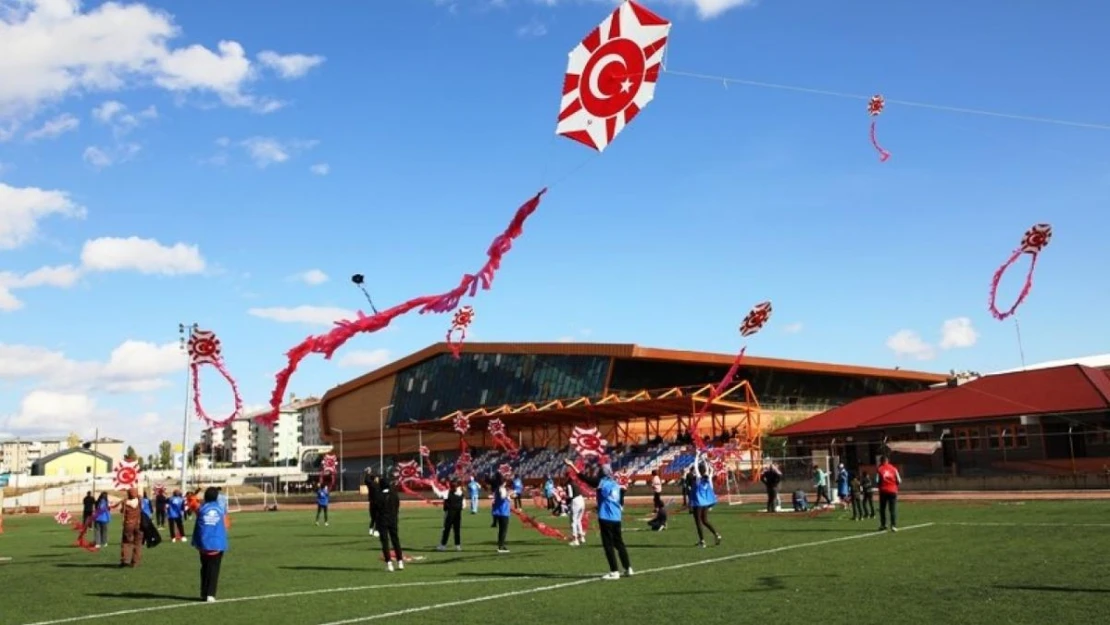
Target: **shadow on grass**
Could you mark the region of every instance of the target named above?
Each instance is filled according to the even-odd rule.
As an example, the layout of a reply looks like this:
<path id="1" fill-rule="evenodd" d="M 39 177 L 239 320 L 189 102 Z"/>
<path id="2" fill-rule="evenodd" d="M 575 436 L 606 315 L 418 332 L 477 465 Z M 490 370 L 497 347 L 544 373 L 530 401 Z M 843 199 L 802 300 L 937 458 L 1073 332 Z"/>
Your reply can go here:
<path id="1" fill-rule="evenodd" d="M 550 573 L 503 572 L 461 572 L 457 574 L 462 577 L 495 577 L 511 579 L 516 578 L 558 579 L 582 579 L 600 576 Z"/>
<path id="2" fill-rule="evenodd" d="M 817 528 L 786 528 L 772 530 L 777 532 L 790 533 L 813 532 L 857 534 L 877 533 L 877 530 L 873 529 L 857 527 L 845 528 Z"/>
<path id="3" fill-rule="evenodd" d="M 1062 586 L 1045 586 L 1023 585 L 995 585 L 995 589 L 1009 590 L 1030 591 L 1051 592 L 1074 593 L 1110 593 L 1110 589 L 1106 588 L 1082 588 Z"/>
<path id="4" fill-rule="evenodd" d="M 59 563 L 54 565 L 55 567 L 62 568 L 96 569 L 116 569 L 120 568 L 118 563 L 113 564 L 107 563 L 78 564 L 76 563 Z"/>
<path id="5" fill-rule="evenodd" d="M 106 598 L 125 599 L 157 599 L 166 600 L 193 601 L 200 602 L 199 598 L 195 597 L 160 593 L 140 592 L 122 592 L 116 593 L 102 592 L 100 593 L 90 593 L 86 596 Z"/>
<path id="6" fill-rule="evenodd" d="M 285 570 L 304 571 L 355 571 L 359 572 L 368 571 L 367 567 L 326 566 L 314 565 L 299 565 L 295 566 L 289 565 L 276 567 Z"/>

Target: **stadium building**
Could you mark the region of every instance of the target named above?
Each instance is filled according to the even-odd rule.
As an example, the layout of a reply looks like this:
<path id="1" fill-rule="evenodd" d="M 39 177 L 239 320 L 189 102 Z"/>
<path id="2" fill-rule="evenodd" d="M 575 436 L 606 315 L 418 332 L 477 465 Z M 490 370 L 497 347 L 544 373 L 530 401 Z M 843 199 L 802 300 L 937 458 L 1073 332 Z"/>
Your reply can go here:
<path id="1" fill-rule="evenodd" d="M 321 430 L 328 442 L 342 448 L 348 475 L 365 467 L 390 464 L 396 455 L 411 459 L 421 443 L 442 458 L 458 448 L 458 436 L 450 427 L 454 415 L 468 415 L 471 426 L 468 442 L 474 450 L 490 449 L 491 443 L 485 434 L 489 420 L 499 418 L 522 448 L 555 450 L 565 446 L 575 425 L 597 425 L 610 443 L 651 452 L 636 470 L 661 467 L 669 444 L 689 433 L 689 416 L 700 408 L 709 414 L 701 423 L 699 435 L 722 441 L 741 438 L 750 449 L 769 429 L 863 397 L 923 390 L 947 377 L 940 374 L 746 356 L 733 386 L 711 402 L 709 392 L 724 377 L 735 355 L 658 349 L 625 344 L 525 343 L 467 343 L 460 358 L 454 358 L 445 343 L 438 343 L 335 387 L 323 396 L 320 408 Z M 534 475 L 541 475 L 559 460 L 532 458 L 524 462 Z"/>

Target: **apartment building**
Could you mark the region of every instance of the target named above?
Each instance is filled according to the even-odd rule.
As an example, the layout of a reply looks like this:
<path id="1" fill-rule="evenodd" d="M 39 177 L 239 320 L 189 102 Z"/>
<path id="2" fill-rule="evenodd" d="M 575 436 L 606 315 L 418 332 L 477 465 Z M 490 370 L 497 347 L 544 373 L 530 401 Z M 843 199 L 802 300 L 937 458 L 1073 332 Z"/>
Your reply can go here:
<path id="1" fill-rule="evenodd" d="M 0 441 L 0 466 L 4 470 L 0 472 L 23 473 L 29 472 L 33 463 L 47 456 L 57 453 L 65 448 L 67 442 L 63 439 L 48 439 L 16 438 Z"/>

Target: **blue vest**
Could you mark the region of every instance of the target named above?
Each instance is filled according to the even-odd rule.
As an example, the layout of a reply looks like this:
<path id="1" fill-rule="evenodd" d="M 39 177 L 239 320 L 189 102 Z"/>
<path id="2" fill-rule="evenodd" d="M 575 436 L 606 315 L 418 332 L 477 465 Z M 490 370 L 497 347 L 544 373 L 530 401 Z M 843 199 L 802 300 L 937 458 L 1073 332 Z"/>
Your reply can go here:
<path id="1" fill-rule="evenodd" d="M 330 498 L 329 494 L 327 490 L 322 488 L 317 491 L 317 504 L 320 506 L 328 506 Z"/>
<path id="2" fill-rule="evenodd" d="M 141 499 L 141 507 L 142 513 L 149 517 L 153 517 L 153 512 L 152 505 L 149 499 L 145 497 Z"/>
<path id="3" fill-rule="evenodd" d="M 596 492 L 599 519 L 603 521 L 618 522 L 622 521 L 622 507 L 620 501 L 620 489 L 619 485 L 612 477 L 606 476 L 601 479 Z"/>
<path id="4" fill-rule="evenodd" d="M 523 493 L 523 481 L 519 478 L 515 478 L 513 482 L 513 489 L 515 494 L 519 495 Z"/>
<path id="5" fill-rule="evenodd" d="M 167 516 L 171 519 L 178 519 L 183 517 L 184 505 L 184 499 L 180 496 L 174 496 L 169 499 L 167 509 Z"/>
<path id="6" fill-rule="evenodd" d="M 107 502 L 97 503 L 95 522 L 100 523 L 109 523 L 111 518 L 110 510 L 110 506 Z"/>
<path id="7" fill-rule="evenodd" d="M 713 485 L 711 480 L 707 478 L 699 478 L 695 487 L 694 498 L 696 507 L 709 507 L 714 506 L 717 502 L 717 498 L 714 491 Z"/>
<path id="8" fill-rule="evenodd" d="M 492 515 L 495 517 L 508 517 L 510 514 L 510 503 L 508 497 L 501 497 L 502 489 L 499 488 L 494 490 L 494 500 L 492 508 Z"/>
<path id="9" fill-rule="evenodd" d="M 473 480 L 468 483 L 468 488 L 469 494 L 471 498 L 478 498 L 480 491 L 480 485 L 475 481 Z"/>
<path id="10" fill-rule="evenodd" d="M 218 551 L 223 552 L 228 550 L 228 540 L 226 528 L 224 524 L 225 513 L 215 501 L 203 504 L 198 512 L 192 539 L 192 545 L 200 550 L 209 551 Z"/>

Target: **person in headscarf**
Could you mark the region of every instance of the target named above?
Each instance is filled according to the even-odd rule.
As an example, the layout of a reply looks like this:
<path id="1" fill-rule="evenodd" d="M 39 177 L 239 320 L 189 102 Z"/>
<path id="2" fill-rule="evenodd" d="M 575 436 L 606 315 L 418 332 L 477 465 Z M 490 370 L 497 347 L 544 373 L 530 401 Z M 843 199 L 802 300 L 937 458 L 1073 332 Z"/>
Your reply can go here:
<path id="1" fill-rule="evenodd" d="M 463 509 L 465 496 L 460 480 L 453 478 L 446 490 L 440 490 L 434 481 L 431 486 L 435 492 L 443 501 L 444 520 L 441 541 L 437 547 L 438 551 L 446 551 L 449 534 L 453 533 L 455 551 L 462 551 L 461 542 L 461 514 Z"/>
<path id="2" fill-rule="evenodd" d="M 700 462 L 697 467 L 698 475 L 692 497 L 695 524 L 699 540 L 697 546 L 703 548 L 705 547 L 703 528 L 712 532 L 715 537 L 715 545 L 720 545 L 722 538 L 708 519 L 708 514 L 717 501 L 713 485 L 713 474 L 711 466 L 706 462 Z"/>
<path id="3" fill-rule="evenodd" d="M 219 490 L 210 486 L 204 492 L 204 503 L 198 510 L 191 544 L 199 551 L 201 566 L 200 576 L 201 580 L 200 596 L 202 601 L 215 602 L 223 555 L 228 549 L 228 537 L 226 525 L 224 520 L 226 513 L 219 503 Z"/>
<path id="4" fill-rule="evenodd" d="M 402 548 L 399 538 L 398 529 L 400 499 L 388 475 L 379 477 L 379 487 L 375 493 L 374 507 L 377 511 L 377 528 L 387 571 L 394 571 L 394 556 L 397 562 L 397 570 L 404 570 L 404 564 Z"/>
<path id="5" fill-rule="evenodd" d="M 94 517 L 93 515 L 95 545 L 97 549 L 105 548 L 108 544 L 108 527 L 111 520 L 111 505 L 106 492 L 101 492 L 96 503 Z"/>
<path id="6" fill-rule="evenodd" d="M 618 563 L 623 567 L 625 576 L 632 576 L 633 572 L 623 537 L 621 524 L 623 511 L 620 485 L 613 476 L 612 467 L 607 464 L 602 466 L 600 479 L 580 474 L 581 479 L 592 488 L 595 488 L 598 506 L 598 521 L 602 544 L 610 570 L 602 579 L 609 580 L 619 580 L 621 575 Z M 578 472 L 572 460 L 565 459 L 565 463 L 571 471 Z"/>
<path id="7" fill-rule="evenodd" d="M 170 528 L 171 542 L 185 542 L 186 539 L 184 531 L 184 520 L 186 505 L 180 490 L 175 490 L 169 499 L 167 505 L 167 515 Z"/>
<path id="8" fill-rule="evenodd" d="M 121 559 L 118 567 L 135 567 L 140 563 L 143 544 L 143 534 L 141 529 L 142 515 L 142 503 L 136 488 L 129 488 L 126 499 L 120 505 L 123 521 L 121 544 Z"/>

